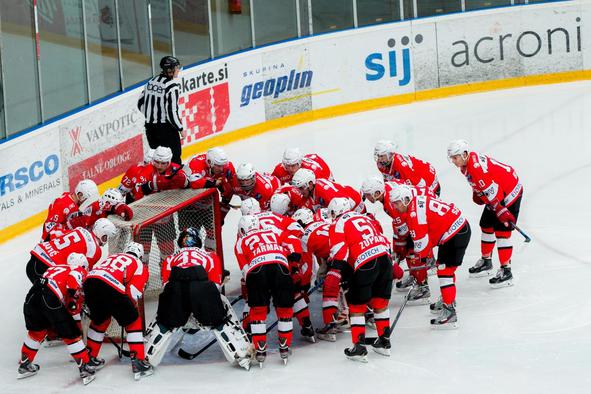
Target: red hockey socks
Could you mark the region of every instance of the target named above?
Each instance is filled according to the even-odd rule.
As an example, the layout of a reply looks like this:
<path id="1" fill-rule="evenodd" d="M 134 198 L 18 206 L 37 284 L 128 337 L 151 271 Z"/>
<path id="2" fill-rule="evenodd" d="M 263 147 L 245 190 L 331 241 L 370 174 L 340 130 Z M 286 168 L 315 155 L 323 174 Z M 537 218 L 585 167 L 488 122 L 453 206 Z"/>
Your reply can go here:
<path id="1" fill-rule="evenodd" d="M 293 308 L 276 308 L 276 312 L 278 319 L 278 336 L 281 344 L 283 338 L 288 347 L 291 346 L 293 333 Z"/>
<path id="2" fill-rule="evenodd" d="M 293 314 L 297 319 L 301 327 L 305 327 L 304 319 L 310 319 L 310 314 L 308 306 L 309 301 L 308 297 L 306 293 L 302 291 L 295 294 L 295 300 L 293 308 Z"/>
<path id="3" fill-rule="evenodd" d="M 47 333 L 47 330 L 42 330 L 38 331 L 28 331 L 27 335 L 23 343 L 21 350 L 21 360 L 26 358 L 30 361 L 33 361 L 41 345 L 41 343 L 44 339 Z"/>
<path id="4" fill-rule="evenodd" d="M 492 254 L 497 238 L 495 235 L 495 232 L 493 228 L 481 228 L 482 233 L 481 238 L 481 253 L 482 257 L 487 258 L 491 258 Z"/>
<path id="5" fill-rule="evenodd" d="M 267 308 L 264 306 L 260 307 L 252 307 L 249 312 L 251 332 L 252 334 L 252 343 L 257 347 L 260 341 L 261 342 L 266 345 L 266 326 Z"/>
<path id="6" fill-rule="evenodd" d="M 323 296 L 322 305 L 323 321 L 325 325 L 331 323 L 336 320 L 336 316 L 338 312 L 338 298 L 340 289 L 334 289 L 330 287 L 323 286 Z"/>
<path id="7" fill-rule="evenodd" d="M 82 342 L 82 337 L 78 337 L 73 339 L 66 339 L 62 340 L 67 344 L 67 348 L 73 359 L 77 361 L 79 360 L 85 363 L 89 363 L 89 353 L 83 341 Z"/>
<path id="8" fill-rule="evenodd" d="M 87 334 L 87 347 L 92 357 L 98 357 L 104 338 L 104 334 L 108 327 L 111 321 L 111 317 L 104 322 L 98 325 L 92 322 L 89 328 Z"/>
<path id="9" fill-rule="evenodd" d="M 388 304 L 389 300 L 382 298 L 372 298 L 370 302 L 370 306 L 374 311 L 374 317 L 378 336 L 382 336 L 387 328 L 389 328 L 390 322 L 390 313 L 388 308 Z M 377 312 L 381 310 L 381 312 Z"/>
<path id="10" fill-rule="evenodd" d="M 353 345 L 359 342 L 359 337 L 361 336 L 365 337 L 365 318 L 364 314 L 367 309 L 366 305 L 354 305 L 350 304 L 349 307 L 351 326 L 351 332 Z"/>
<path id="11" fill-rule="evenodd" d="M 511 236 L 511 231 L 496 231 L 495 233 L 498 241 L 497 244 L 497 250 L 499 259 L 501 266 L 505 266 L 510 264 L 513 250 L 513 246 L 510 238 Z"/>
<path id="12" fill-rule="evenodd" d="M 451 305 L 455 300 L 456 296 L 455 275 L 455 271 L 457 267 L 447 267 L 444 269 L 437 271 L 437 275 L 439 279 L 442 299 L 443 303 L 447 305 Z"/>
<path id="13" fill-rule="evenodd" d="M 143 333 L 142 324 L 140 317 L 139 317 L 131 323 L 125 327 L 126 333 L 127 331 L 126 340 L 130 348 L 130 352 L 135 355 L 136 359 L 141 360 L 145 360 L 145 354 Z"/>

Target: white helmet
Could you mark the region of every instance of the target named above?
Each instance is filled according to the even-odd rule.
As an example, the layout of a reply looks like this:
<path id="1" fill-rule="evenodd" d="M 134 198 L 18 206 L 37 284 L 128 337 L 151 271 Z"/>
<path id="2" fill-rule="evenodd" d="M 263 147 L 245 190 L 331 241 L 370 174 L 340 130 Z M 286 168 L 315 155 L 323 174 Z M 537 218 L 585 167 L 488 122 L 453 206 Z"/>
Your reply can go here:
<path id="1" fill-rule="evenodd" d="M 362 194 L 368 194 L 374 196 L 376 192 L 384 193 L 385 187 L 384 181 L 382 176 L 372 176 L 365 179 L 361 187 Z"/>
<path id="2" fill-rule="evenodd" d="M 289 209 L 290 201 L 291 203 L 289 196 L 285 194 L 281 193 L 276 193 L 271 197 L 270 202 L 270 210 L 274 213 L 281 215 L 285 215 Z"/>
<path id="3" fill-rule="evenodd" d="M 119 189 L 112 188 L 111 189 L 107 189 L 103 194 L 101 198 L 101 201 L 110 203 L 110 204 L 114 206 L 125 201 L 123 196 Z"/>
<path id="4" fill-rule="evenodd" d="M 406 205 L 409 203 L 405 199 L 412 200 L 413 194 L 411 189 L 409 186 L 402 184 L 394 184 L 389 197 L 390 202 L 393 204 L 398 201 L 402 201 Z"/>
<path id="5" fill-rule="evenodd" d="M 458 155 L 462 155 L 462 158 L 465 151 L 466 152 L 470 152 L 470 148 L 468 143 L 466 140 L 460 139 L 459 140 L 455 140 L 450 142 L 447 149 L 447 155 L 449 159 L 453 156 Z"/>
<path id="6" fill-rule="evenodd" d="M 243 200 L 240 207 L 242 215 L 244 216 L 249 215 L 253 215 L 257 214 L 261 212 L 260 204 L 259 204 L 258 200 L 257 200 L 253 198 L 248 198 L 244 200 Z"/>
<path id="7" fill-rule="evenodd" d="M 315 185 L 316 179 L 314 172 L 308 169 L 300 168 L 295 173 L 292 178 L 291 183 L 294 187 L 301 188 L 305 186 L 308 186 L 311 181 Z"/>
<path id="8" fill-rule="evenodd" d="M 303 158 L 303 154 L 300 152 L 299 148 L 289 148 L 285 150 L 283 154 L 282 163 L 284 166 L 289 165 L 301 164 Z"/>
<path id="9" fill-rule="evenodd" d="M 80 202 L 80 209 L 81 211 L 88 207 L 94 201 L 98 200 L 99 196 L 98 188 L 95 182 L 89 179 L 84 179 L 78 183 L 75 189 L 75 193 L 77 197 Z"/>
<path id="10" fill-rule="evenodd" d="M 374 160 L 377 162 L 380 156 L 387 155 L 389 161 L 394 154 L 397 147 L 396 143 L 392 141 L 388 140 L 381 140 L 376 143 L 374 150 Z"/>
<path id="11" fill-rule="evenodd" d="M 172 159 L 172 152 L 170 148 L 162 146 L 158 146 L 155 150 L 153 156 L 153 161 L 163 163 L 170 163 Z"/>
<path id="12" fill-rule="evenodd" d="M 330 202 L 328 206 L 328 211 L 331 217 L 334 219 L 346 212 L 351 210 L 351 200 L 348 198 L 342 198 L 336 197 L 338 198 L 333 198 Z"/>
<path id="13" fill-rule="evenodd" d="M 151 163 L 153 160 L 155 149 L 151 149 L 151 148 L 147 150 L 144 155 L 144 163 L 147 164 Z"/>
<path id="14" fill-rule="evenodd" d="M 109 219 L 105 218 L 99 218 L 95 223 L 93 227 L 92 231 L 102 244 L 105 244 L 109 239 L 113 237 L 117 234 L 117 230 L 115 226 Z"/>
<path id="15" fill-rule="evenodd" d="M 298 222 L 299 222 L 305 226 L 312 222 L 314 219 L 314 215 L 312 211 L 310 209 L 306 208 L 300 208 L 292 215 L 292 219 Z"/>
<path id="16" fill-rule="evenodd" d="M 259 220 L 256 216 L 250 215 L 245 215 L 240 218 L 238 225 L 240 234 L 243 235 L 247 234 L 252 231 L 260 228 L 260 224 Z"/>
<path id="17" fill-rule="evenodd" d="M 143 257 L 144 253 L 144 248 L 142 244 L 135 242 L 132 241 L 127 244 L 124 250 L 124 253 L 129 254 L 131 254 L 140 259 Z"/>
<path id="18" fill-rule="evenodd" d="M 209 167 L 214 165 L 223 166 L 228 165 L 228 160 L 227 156 L 225 152 L 222 148 L 218 147 L 210 148 L 206 153 L 206 161 Z"/>
<path id="19" fill-rule="evenodd" d="M 243 163 L 237 168 L 236 172 L 236 176 L 238 180 L 241 187 L 246 190 L 250 190 L 255 187 L 256 177 L 256 172 L 253 165 L 250 163 Z"/>
<path id="20" fill-rule="evenodd" d="M 84 254 L 78 253 L 72 253 L 68 256 L 67 260 L 67 264 L 72 268 L 81 267 L 87 270 L 88 270 L 88 262 L 87 258 Z"/>

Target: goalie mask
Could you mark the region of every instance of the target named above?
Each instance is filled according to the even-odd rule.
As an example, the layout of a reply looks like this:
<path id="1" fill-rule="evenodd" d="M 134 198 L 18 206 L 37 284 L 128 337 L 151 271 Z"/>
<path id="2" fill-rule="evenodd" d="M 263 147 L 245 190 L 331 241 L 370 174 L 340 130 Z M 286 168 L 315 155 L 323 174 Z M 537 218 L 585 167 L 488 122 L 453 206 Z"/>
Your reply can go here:
<path id="1" fill-rule="evenodd" d="M 199 236 L 198 230 L 194 227 L 190 227 L 181 232 L 177 240 L 177 244 L 179 248 L 192 247 L 202 248 L 202 242 Z"/>

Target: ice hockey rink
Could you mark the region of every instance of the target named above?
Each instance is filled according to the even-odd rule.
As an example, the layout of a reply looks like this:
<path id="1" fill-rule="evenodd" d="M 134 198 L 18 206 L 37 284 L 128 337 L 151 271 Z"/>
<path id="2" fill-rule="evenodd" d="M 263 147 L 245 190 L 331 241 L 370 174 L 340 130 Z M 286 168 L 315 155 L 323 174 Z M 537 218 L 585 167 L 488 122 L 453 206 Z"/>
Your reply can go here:
<path id="1" fill-rule="evenodd" d="M 294 353 L 285 367 L 277 354 L 276 330 L 269 333 L 270 354 L 262 370 L 255 366 L 248 372 L 228 364 L 217 345 L 190 362 L 169 353 L 153 375 L 135 383 L 128 362 L 120 363 L 112 346 L 105 342 L 102 353 L 108 364 L 88 387 L 81 386 L 77 370 L 64 347 L 42 348 L 36 360 L 42 367 L 37 376 L 16 381 L 17 362 L 25 331 L 21 305 L 30 285 L 24 273 L 29 251 L 40 237 L 36 230 L 0 245 L 1 274 L 0 333 L 0 393 L 100 392 L 157 393 L 169 392 L 240 393 L 342 393 L 370 392 L 496 393 L 591 393 L 591 299 L 588 285 L 591 274 L 591 198 L 591 82 L 577 82 L 497 91 L 415 103 L 313 122 L 265 134 L 224 146 L 232 162 L 252 161 L 259 171 L 270 171 L 280 159 L 284 148 L 298 146 L 306 153 L 319 153 L 330 165 L 337 182 L 359 187 L 365 177 L 377 173 L 372 155 L 373 143 L 384 138 L 397 140 L 400 150 L 431 162 L 438 170 L 443 200 L 454 202 L 467 215 L 474 231 L 463 265 L 458 269 L 457 290 L 459 330 L 431 331 L 428 306 L 406 306 L 392 337 L 392 355 L 389 359 L 370 351 L 368 365 L 349 361 L 343 356 L 343 349 L 350 345 L 350 333 L 342 333 L 336 342 L 303 343 L 299 336 L 299 324 L 294 323 Z M 474 149 L 514 166 L 525 188 L 519 225 L 534 239 L 527 247 L 518 233 L 514 234 L 515 253 L 513 257 L 514 287 L 492 290 L 486 278 L 469 279 L 467 269 L 479 258 L 480 234 L 478 223 L 481 208 L 472 203 L 470 188 L 458 170 L 446 160 L 446 147 L 450 139 L 466 138 Z M 230 212 L 223 230 L 225 261 L 232 273 L 228 295 L 236 295 L 240 277 L 232 251 L 239 211 Z M 204 333 L 184 337 L 182 348 L 194 352 L 211 338 Z M 319 296 L 316 292 L 312 297 L 311 311 L 316 328 L 321 324 Z M 396 315 L 404 295 L 394 290 L 390 307 L 392 316 Z M 383 209 L 370 205 L 367 210 L 377 213 L 386 230 L 391 229 Z M 439 295 L 436 276 L 429 278 L 433 299 Z M 499 263 L 495 251 L 495 271 Z"/>

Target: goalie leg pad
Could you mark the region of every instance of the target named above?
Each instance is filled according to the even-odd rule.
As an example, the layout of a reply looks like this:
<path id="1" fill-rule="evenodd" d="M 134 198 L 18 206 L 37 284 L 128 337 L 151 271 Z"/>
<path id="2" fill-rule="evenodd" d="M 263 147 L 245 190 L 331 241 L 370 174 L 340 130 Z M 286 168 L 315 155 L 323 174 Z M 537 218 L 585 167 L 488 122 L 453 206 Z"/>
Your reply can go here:
<path id="1" fill-rule="evenodd" d="M 170 330 L 154 321 L 150 326 L 149 331 L 149 336 L 147 339 L 145 347 L 146 349 L 146 358 L 152 366 L 158 366 L 166 353 L 166 351 L 174 333 L 179 330 L 177 329 Z"/>
<path id="2" fill-rule="evenodd" d="M 219 326 L 212 330 L 227 360 L 231 363 L 237 362 L 242 367 L 248 370 L 250 367 L 250 362 L 252 351 L 252 346 L 245 331 L 240 323 L 234 310 L 225 296 L 221 295 L 222 301 L 228 312 L 225 321 L 222 326 Z"/>

